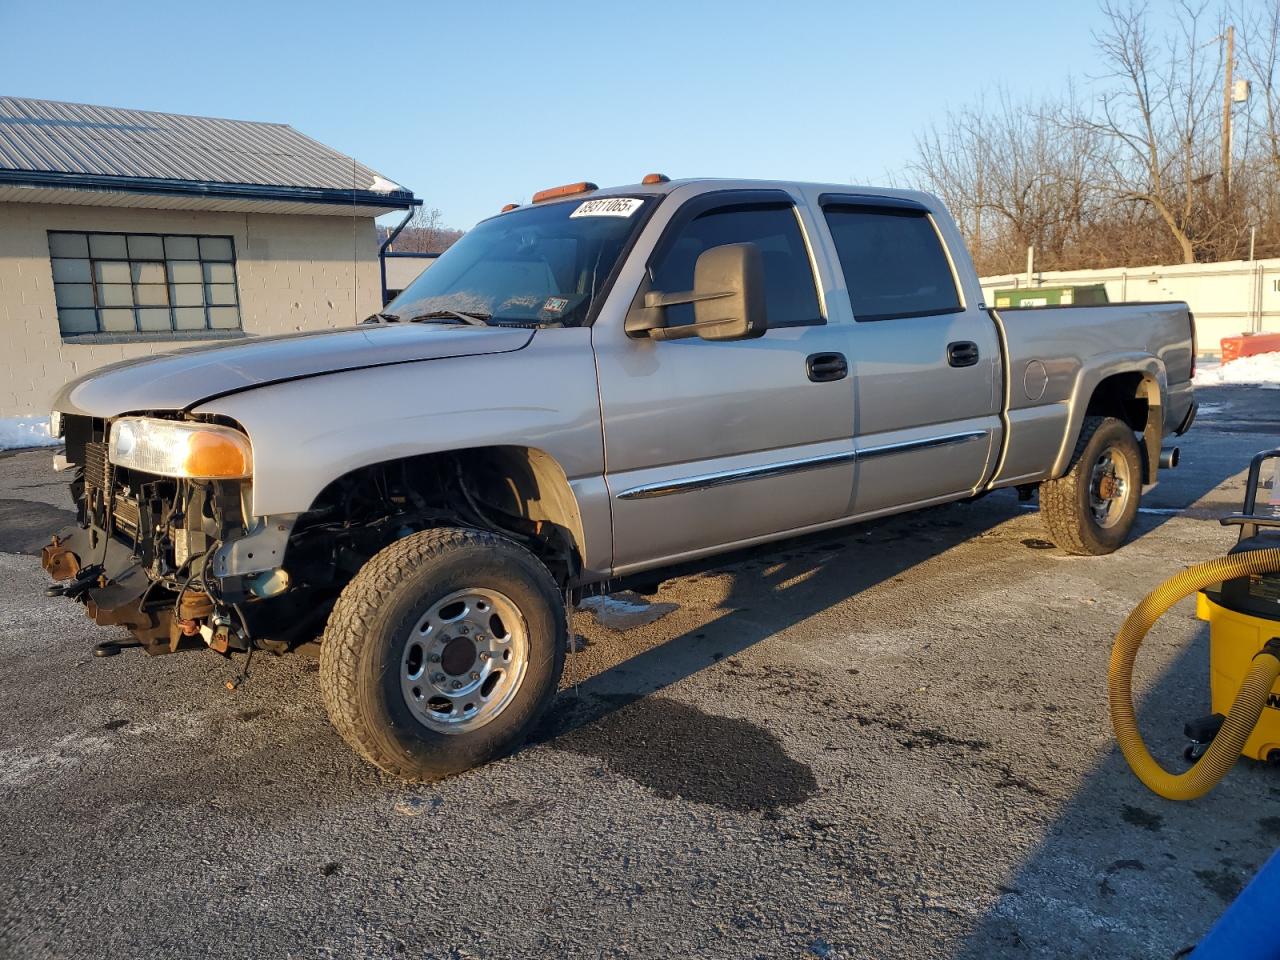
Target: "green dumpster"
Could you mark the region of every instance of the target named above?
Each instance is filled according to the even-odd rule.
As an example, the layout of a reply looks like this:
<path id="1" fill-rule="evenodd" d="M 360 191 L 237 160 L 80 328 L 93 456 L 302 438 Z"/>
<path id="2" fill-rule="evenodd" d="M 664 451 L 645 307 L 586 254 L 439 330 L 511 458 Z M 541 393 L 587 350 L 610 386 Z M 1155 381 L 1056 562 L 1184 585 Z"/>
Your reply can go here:
<path id="1" fill-rule="evenodd" d="M 1029 288 L 1012 288 L 996 290 L 994 294 L 996 308 L 1024 308 L 1050 306 L 1088 305 L 1105 304 L 1109 302 L 1104 283 L 1100 284 L 1069 286 L 1048 286 Z"/>

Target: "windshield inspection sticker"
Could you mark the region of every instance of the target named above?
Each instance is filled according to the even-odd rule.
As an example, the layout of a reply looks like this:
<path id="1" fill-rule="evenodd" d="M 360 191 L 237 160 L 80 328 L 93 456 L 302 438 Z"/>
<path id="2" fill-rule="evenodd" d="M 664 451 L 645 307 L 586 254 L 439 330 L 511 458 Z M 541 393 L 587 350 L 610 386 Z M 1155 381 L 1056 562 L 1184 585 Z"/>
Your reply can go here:
<path id="1" fill-rule="evenodd" d="M 541 312 L 549 314 L 560 314 L 565 310 L 569 303 L 568 298 L 558 297 L 550 297 L 545 301 Z"/>
<path id="2" fill-rule="evenodd" d="M 585 201 L 571 213 L 570 218 L 593 216 L 631 217 L 643 204 L 642 199 L 627 197 L 612 197 Z"/>

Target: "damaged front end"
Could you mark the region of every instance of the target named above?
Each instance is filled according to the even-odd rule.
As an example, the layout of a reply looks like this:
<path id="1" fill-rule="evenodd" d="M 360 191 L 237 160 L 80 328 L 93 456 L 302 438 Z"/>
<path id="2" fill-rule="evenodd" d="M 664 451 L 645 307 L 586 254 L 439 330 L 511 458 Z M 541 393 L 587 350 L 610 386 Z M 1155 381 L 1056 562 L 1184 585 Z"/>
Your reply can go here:
<path id="1" fill-rule="evenodd" d="M 211 576 L 213 555 L 226 543 L 251 534 L 248 506 L 251 464 L 247 438 L 225 425 L 129 417 L 110 422 L 87 417 L 63 416 L 61 424 L 66 444 L 65 467 L 75 470 L 71 491 L 77 507 L 77 528 L 67 536 L 55 536 L 42 552 L 42 565 L 56 583 L 47 592 L 83 603 L 89 616 L 99 625 L 125 627 L 149 654 L 169 653 L 185 646 L 206 646 L 223 653 L 251 648 L 250 624 L 238 610 L 246 595 L 244 577 L 231 578 L 227 585 Z"/>
<path id="2" fill-rule="evenodd" d="M 520 499 L 535 488 L 530 480 L 511 481 L 511 463 L 470 452 L 431 454 L 363 466 L 331 481 L 303 513 L 255 516 L 252 509 L 252 453 L 247 436 L 231 423 L 130 416 L 107 420 L 67 415 L 62 418 L 66 467 L 75 469 L 71 487 L 78 511 L 78 527 L 44 547 L 42 563 L 55 582 L 48 592 L 80 601 L 96 624 L 125 627 L 151 655 L 204 646 L 219 652 L 311 650 L 342 588 L 379 551 L 399 539 L 428 528 L 458 526 L 487 529 L 528 545 L 549 569 L 569 577 L 575 563 L 571 536 L 556 524 L 526 517 Z"/>

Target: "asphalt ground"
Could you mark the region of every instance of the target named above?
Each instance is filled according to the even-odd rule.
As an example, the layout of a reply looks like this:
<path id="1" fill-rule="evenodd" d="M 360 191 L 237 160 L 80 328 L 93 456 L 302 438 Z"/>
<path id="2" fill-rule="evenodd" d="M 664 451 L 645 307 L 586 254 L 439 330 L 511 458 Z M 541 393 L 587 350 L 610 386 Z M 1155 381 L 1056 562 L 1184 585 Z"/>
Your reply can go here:
<path id="1" fill-rule="evenodd" d="M 723 558 L 657 582 L 651 610 L 616 602 L 574 615 L 581 650 L 569 657 L 564 690 L 532 744 L 507 759 L 433 786 L 405 786 L 356 760 L 324 719 L 314 660 L 257 656 L 247 682 L 227 690 L 240 666 L 205 651 L 150 659 L 135 651 L 95 660 L 92 645 L 120 634 L 91 624 L 75 604 L 47 598 L 35 551 L 69 514 L 47 451 L 0 454 L 0 957 L 818 957 L 822 958 L 1169 957 L 1201 936 L 1280 840 L 1280 770 L 1242 761 L 1209 798 L 1179 805 L 1151 795 L 1131 775 L 1112 742 L 1104 683 L 1111 638 L 1132 605 L 1180 567 L 1225 553 L 1235 538 L 1214 517 L 1238 509 L 1248 457 L 1280 441 L 1280 390 L 1228 386 L 1201 391 L 1202 419 L 1182 442 L 1184 464 L 1147 493 L 1135 540 L 1110 558 L 1070 558 L 1046 543 L 1036 513 L 1006 493 Z M 1181 768 L 1182 722 L 1207 712 L 1206 630 L 1184 603 L 1153 631 L 1139 660 L 1140 721 L 1167 764 Z"/>

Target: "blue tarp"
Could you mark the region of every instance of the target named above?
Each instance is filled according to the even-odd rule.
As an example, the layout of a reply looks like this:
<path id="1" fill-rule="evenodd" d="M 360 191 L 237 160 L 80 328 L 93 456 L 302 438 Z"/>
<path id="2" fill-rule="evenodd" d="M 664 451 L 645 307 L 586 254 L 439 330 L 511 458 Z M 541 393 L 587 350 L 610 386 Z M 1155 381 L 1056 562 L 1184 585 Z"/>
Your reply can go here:
<path id="1" fill-rule="evenodd" d="M 1280 960 L 1280 851 L 1276 851 L 1219 919 L 1187 960 Z"/>

